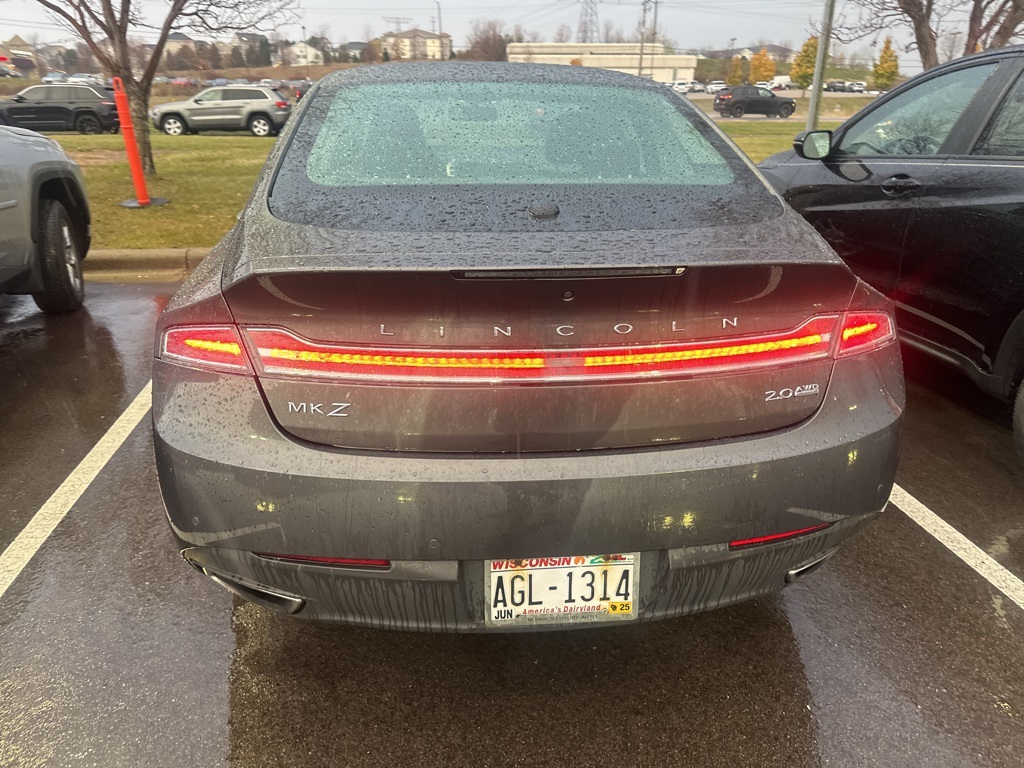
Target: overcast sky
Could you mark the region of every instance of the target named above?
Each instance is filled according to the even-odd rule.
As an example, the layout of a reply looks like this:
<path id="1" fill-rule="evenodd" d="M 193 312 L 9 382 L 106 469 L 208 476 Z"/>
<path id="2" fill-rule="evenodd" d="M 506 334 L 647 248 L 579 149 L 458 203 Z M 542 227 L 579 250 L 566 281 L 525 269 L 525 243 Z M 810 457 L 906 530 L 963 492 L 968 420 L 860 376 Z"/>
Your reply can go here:
<path id="1" fill-rule="evenodd" d="M 820 18 L 824 0 L 666 0 L 659 3 L 658 28 L 682 48 L 728 48 L 733 37 L 739 47 L 762 41 L 799 46 L 810 33 L 812 19 Z M 429 0 L 300 0 L 307 35 L 325 27 L 332 41 L 365 40 L 367 28 L 374 36 L 397 26 L 436 29 L 437 4 Z M 567 24 L 576 30 L 581 4 L 576 0 L 523 0 L 519 4 L 506 0 L 441 0 L 442 29 L 452 35 L 456 48 L 463 47 L 473 19 L 498 19 L 510 26 L 518 24 L 550 41 L 559 25 Z M 17 33 L 25 37 L 38 33 L 44 41 L 67 39 L 67 35 L 35 0 L 0 0 L 0 40 Z M 598 3 L 600 24 L 610 21 L 627 33 L 635 28 L 641 16 L 640 0 Z M 137 0 L 155 21 L 166 6 L 165 0 Z M 901 70 L 916 73 L 920 68 L 913 53 L 901 56 Z M 297 39 L 300 35 L 299 23 L 281 29 L 281 33 Z M 869 50 L 870 40 L 847 47 L 847 52 Z M 403 19 L 396 23 L 385 18 Z"/>

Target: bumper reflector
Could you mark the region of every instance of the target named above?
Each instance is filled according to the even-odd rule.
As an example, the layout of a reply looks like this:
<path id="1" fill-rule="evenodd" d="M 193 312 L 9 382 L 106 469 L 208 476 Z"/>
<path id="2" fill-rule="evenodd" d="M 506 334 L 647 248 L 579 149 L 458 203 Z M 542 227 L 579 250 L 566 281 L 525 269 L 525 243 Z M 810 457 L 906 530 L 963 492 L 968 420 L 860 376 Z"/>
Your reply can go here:
<path id="1" fill-rule="evenodd" d="M 288 562 L 335 566 L 354 568 L 385 570 L 391 568 L 391 561 L 386 559 L 337 558 L 299 555 L 286 555 L 270 553 L 258 552 L 254 554 L 258 557 Z"/>

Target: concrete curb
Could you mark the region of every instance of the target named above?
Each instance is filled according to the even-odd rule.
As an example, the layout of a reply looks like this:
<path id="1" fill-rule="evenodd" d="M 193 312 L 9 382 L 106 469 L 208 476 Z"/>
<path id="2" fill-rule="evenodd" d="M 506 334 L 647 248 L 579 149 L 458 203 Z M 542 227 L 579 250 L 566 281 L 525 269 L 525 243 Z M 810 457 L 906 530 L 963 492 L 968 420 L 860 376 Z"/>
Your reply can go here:
<path id="1" fill-rule="evenodd" d="M 136 249 L 90 250 L 83 262 L 84 273 L 166 271 L 170 270 L 191 271 L 209 254 L 211 248 L 181 248 L 177 249 Z"/>

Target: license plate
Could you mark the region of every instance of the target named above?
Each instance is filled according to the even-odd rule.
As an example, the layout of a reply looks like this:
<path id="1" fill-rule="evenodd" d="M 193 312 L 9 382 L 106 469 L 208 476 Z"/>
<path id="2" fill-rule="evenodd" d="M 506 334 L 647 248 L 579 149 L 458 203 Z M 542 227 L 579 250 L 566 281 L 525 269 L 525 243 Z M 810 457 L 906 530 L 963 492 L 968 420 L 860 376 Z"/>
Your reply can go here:
<path id="1" fill-rule="evenodd" d="M 636 619 L 637 609 L 639 552 L 619 554 L 549 557 L 509 560 L 493 560 L 485 562 L 488 602 L 486 608 L 486 623 L 490 626 L 504 626 L 525 624 L 553 624 Z"/>

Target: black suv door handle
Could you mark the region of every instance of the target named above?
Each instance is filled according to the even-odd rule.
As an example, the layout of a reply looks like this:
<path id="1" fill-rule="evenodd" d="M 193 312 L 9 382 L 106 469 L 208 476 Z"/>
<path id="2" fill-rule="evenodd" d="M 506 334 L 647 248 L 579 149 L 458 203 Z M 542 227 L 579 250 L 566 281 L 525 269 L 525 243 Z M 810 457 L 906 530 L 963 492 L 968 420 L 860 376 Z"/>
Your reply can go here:
<path id="1" fill-rule="evenodd" d="M 918 180 L 903 174 L 897 174 L 880 183 L 880 187 L 884 194 L 893 197 L 901 195 L 920 189 L 922 183 Z"/>

